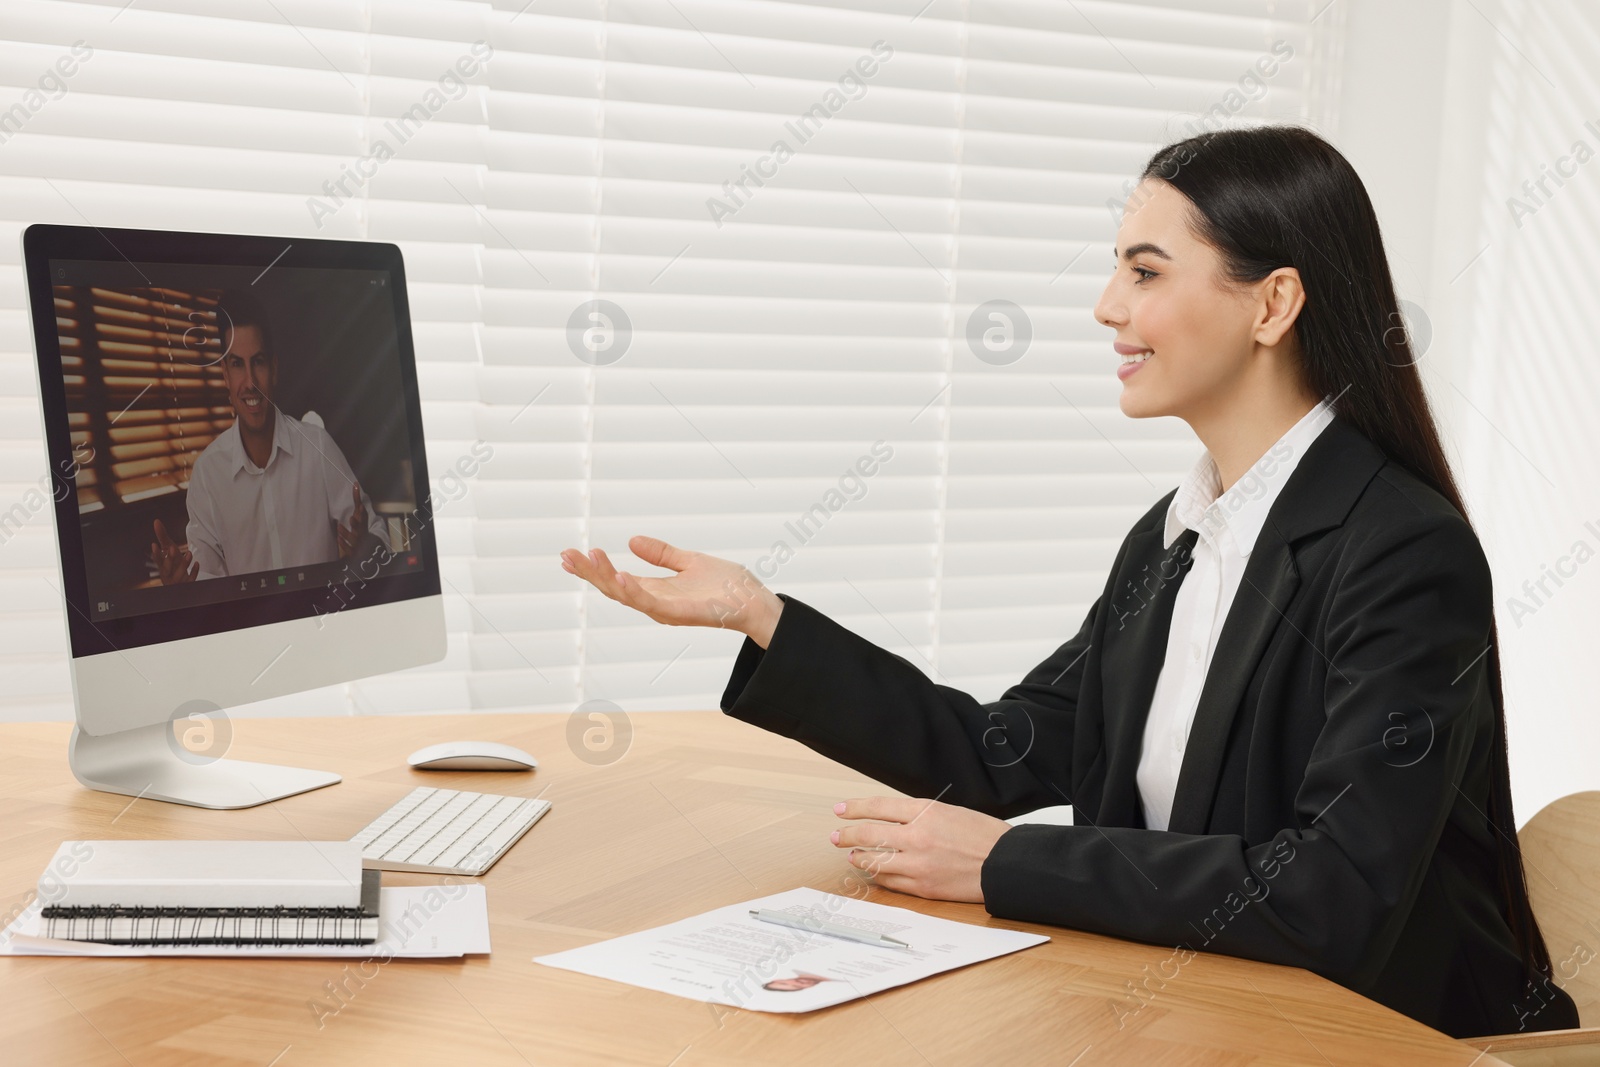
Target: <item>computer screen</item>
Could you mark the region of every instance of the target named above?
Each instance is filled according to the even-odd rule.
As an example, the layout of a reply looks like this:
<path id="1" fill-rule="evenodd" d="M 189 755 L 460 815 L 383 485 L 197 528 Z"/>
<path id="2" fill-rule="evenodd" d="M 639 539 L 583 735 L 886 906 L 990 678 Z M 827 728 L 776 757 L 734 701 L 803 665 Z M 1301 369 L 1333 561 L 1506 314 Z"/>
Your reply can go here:
<path id="1" fill-rule="evenodd" d="M 48 286 L 30 286 L 74 655 L 121 649 L 439 592 L 403 267 L 394 245 L 35 226 L 30 269 L 46 272 Z"/>

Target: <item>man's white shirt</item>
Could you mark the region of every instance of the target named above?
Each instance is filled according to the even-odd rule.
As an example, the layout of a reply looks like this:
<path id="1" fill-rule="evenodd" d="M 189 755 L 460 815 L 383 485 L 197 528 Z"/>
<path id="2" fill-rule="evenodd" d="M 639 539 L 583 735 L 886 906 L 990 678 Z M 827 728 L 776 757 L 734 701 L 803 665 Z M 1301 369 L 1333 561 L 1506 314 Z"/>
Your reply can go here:
<path id="1" fill-rule="evenodd" d="M 273 442 L 265 467 L 255 466 L 244 449 L 237 422 L 205 447 L 191 470 L 187 499 L 187 540 L 201 579 L 329 562 L 339 558 L 334 522 L 348 525 L 355 509 L 351 491 L 357 480 L 343 454 L 323 428 L 276 411 Z M 362 496 L 371 532 L 387 545 L 384 523 L 364 490 Z"/>
<path id="2" fill-rule="evenodd" d="M 1178 488 L 1167 510 L 1163 542 L 1168 549 L 1186 528 L 1198 531 L 1191 569 L 1178 586 L 1163 664 L 1145 727 L 1136 778 L 1147 827 L 1164 830 L 1168 827 L 1180 769 L 1202 688 L 1221 630 L 1268 511 L 1306 450 L 1335 416 L 1329 400 L 1324 399 L 1289 429 L 1227 493 L 1220 494 L 1220 474 L 1209 452 L 1203 454 Z"/>

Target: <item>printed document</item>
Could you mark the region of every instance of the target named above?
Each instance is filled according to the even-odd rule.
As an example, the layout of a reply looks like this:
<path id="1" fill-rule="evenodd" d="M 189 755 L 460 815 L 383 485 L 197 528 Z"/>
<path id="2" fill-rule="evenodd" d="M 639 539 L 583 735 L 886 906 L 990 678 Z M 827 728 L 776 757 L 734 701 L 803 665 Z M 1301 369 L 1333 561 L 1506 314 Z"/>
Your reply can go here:
<path id="1" fill-rule="evenodd" d="M 1044 935 L 991 928 L 925 916 L 909 910 L 801 888 L 716 910 L 664 926 L 537 958 L 535 962 L 706 1002 L 767 1012 L 798 1013 L 834 1005 L 970 964 L 985 961 L 1048 941 Z M 818 932 L 795 929 L 754 918 L 751 909 L 785 912 L 798 917 L 885 935 L 909 944 L 909 948 L 873 945 Z"/>

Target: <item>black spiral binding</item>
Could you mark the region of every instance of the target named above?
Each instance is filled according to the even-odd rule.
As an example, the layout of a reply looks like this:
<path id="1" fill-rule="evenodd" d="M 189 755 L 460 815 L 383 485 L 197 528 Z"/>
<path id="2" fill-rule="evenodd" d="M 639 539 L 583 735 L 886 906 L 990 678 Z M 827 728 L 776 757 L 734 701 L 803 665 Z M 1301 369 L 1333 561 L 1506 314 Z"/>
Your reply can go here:
<path id="1" fill-rule="evenodd" d="M 359 936 L 362 920 L 376 921 L 377 916 L 358 907 L 300 907 L 196 908 L 106 905 L 98 906 L 50 906 L 43 908 L 41 914 L 46 923 L 44 937 L 132 946 L 205 945 L 244 946 L 357 945 L 374 944 L 374 936 Z M 131 920 L 132 928 L 128 938 L 111 938 L 115 920 Z M 169 936 L 161 936 L 161 920 L 175 920 Z M 200 932 L 206 920 L 220 920 L 213 924 L 214 933 L 202 936 Z M 255 923 L 256 936 L 250 937 L 243 934 L 245 922 Z M 150 921 L 149 934 L 139 937 L 140 923 Z M 185 919 L 194 919 L 189 935 L 181 933 Z M 233 936 L 222 935 L 232 919 Z M 99 937 L 95 936 L 97 920 L 101 924 Z M 78 934 L 78 923 L 84 923 L 84 933 Z M 325 928 L 331 921 L 333 928 L 330 934 Z M 352 924 L 348 932 L 345 928 L 346 920 Z M 263 933 L 270 923 L 270 935 Z"/>

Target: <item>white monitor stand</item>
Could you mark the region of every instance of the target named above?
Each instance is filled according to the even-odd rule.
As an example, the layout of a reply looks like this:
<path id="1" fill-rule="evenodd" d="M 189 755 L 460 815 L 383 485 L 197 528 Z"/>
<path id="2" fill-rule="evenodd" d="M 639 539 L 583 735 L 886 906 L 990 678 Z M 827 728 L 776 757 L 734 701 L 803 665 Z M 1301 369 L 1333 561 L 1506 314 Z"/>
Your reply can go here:
<path id="1" fill-rule="evenodd" d="M 69 763 L 77 781 L 95 790 L 214 809 L 244 808 L 340 782 L 337 773 L 194 754 L 174 740 L 173 727 L 197 709 L 220 709 L 439 660 L 446 649 L 441 596 L 426 597 L 345 610 L 314 618 L 294 620 L 72 659 L 76 721 L 69 745 Z M 212 726 L 237 734 L 238 726 L 223 713 L 211 712 Z"/>
<path id="2" fill-rule="evenodd" d="M 114 793 L 214 809 L 244 808 L 340 782 L 342 777 L 336 773 L 222 758 L 202 763 L 190 763 L 169 750 L 170 724 L 165 722 L 101 735 L 86 734 L 81 726 L 75 726 L 69 744 L 69 763 L 76 779 L 86 787 Z"/>

